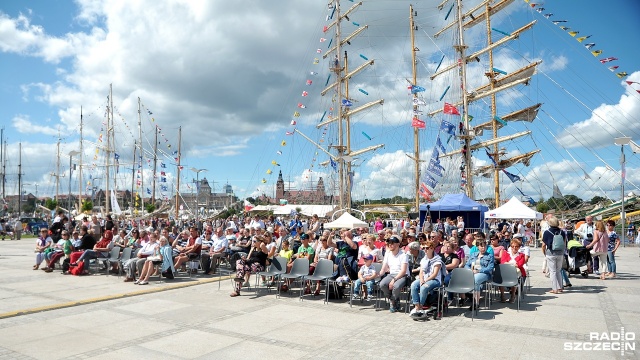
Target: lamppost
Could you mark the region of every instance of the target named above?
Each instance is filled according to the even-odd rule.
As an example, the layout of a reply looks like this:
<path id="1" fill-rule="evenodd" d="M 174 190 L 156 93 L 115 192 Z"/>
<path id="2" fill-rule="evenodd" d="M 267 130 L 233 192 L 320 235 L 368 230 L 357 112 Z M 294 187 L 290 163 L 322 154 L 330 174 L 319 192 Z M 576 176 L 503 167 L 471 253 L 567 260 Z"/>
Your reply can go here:
<path id="1" fill-rule="evenodd" d="M 69 164 L 69 178 L 68 199 L 68 207 L 69 215 L 71 215 L 71 208 L 72 204 L 71 197 L 71 186 L 72 166 L 72 160 L 73 156 L 79 155 L 80 153 L 81 152 L 73 150 L 68 153 L 70 161 Z M 78 211 L 82 210 L 79 207 Z"/>
<path id="2" fill-rule="evenodd" d="M 199 179 L 199 173 L 205 171 L 209 171 L 206 169 L 198 169 L 194 167 L 193 166 L 190 170 L 196 173 L 196 219 L 195 217 L 196 222 L 196 226 L 200 226 L 198 225 L 199 217 L 199 184 L 200 186 Z"/>
<path id="3" fill-rule="evenodd" d="M 626 242 L 625 238 L 626 234 L 625 217 L 625 201 L 624 197 L 625 195 L 624 191 L 625 175 L 625 164 L 624 145 L 628 145 L 631 141 L 631 137 L 619 137 L 614 139 L 614 145 L 620 145 L 621 149 L 621 155 L 620 159 L 621 169 L 621 227 L 621 238 L 624 248 Z"/>

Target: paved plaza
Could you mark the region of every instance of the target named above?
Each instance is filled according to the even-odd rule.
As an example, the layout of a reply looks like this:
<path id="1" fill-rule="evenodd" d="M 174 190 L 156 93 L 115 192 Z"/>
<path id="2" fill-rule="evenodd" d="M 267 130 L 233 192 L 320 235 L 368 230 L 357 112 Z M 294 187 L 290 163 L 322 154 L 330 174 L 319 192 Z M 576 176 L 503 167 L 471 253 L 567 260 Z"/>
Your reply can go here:
<path id="1" fill-rule="evenodd" d="M 414 321 L 405 313 L 391 313 L 387 310 L 376 311 L 371 303 L 355 303 L 351 308 L 346 300 L 324 304 L 321 297 L 306 296 L 303 302 L 289 292 L 277 300 L 275 293 L 260 289 L 258 293 L 244 290 L 239 298 L 228 297 L 232 286 L 230 279 L 198 275 L 189 278 L 183 272 L 175 281 L 159 282 L 154 278 L 147 286 L 137 286 L 103 272 L 81 277 L 32 270 L 35 258 L 33 251 L 35 240 L 0 241 L 0 359 L 123 359 L 128 358 L 167 359 L 412 359 L 437 357 L 447 359 L 601 359 L 639 358 L 640 312 L 640 259 L 637 248 L 620 248 L 617 254 L 619 278 L 605 281 L 571 277 L 573 287 L 558 295 L 549 294 L 550 282 L 540 271 L 542 255 L 539 249 L 532 249 L 531 268 L 531 290 L 525 297 L 518 313 L 515 304 L 493 302 L 490 310 L 483 308 L 473 322 L 467 308 L 452 307 L 442 320 Z M 565 348 L 590 347 L 587 343 L 601 342 L 605 347 L 616 341 L 603 340 L 602 335 L 614 338 L 622 329 L 627 333 L 626 351 L 570 350 Z M 599 332 L 598 339 L 590 338 L 590 332 Z"/>

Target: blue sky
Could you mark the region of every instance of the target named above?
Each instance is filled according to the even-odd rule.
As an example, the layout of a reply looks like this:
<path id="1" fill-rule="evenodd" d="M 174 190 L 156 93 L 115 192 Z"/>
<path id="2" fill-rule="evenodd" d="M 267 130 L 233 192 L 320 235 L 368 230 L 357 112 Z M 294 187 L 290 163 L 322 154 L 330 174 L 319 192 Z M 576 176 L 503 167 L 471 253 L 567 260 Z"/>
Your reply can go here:
<path id="1" fill-rule="evenodd" d="M 93 161 L 103 121 L 109 84 L 113 84 L 118 152 L 123 163 L 117 184 L 120 189 L 131 188 L 132 144 L 137 138 L 137 97 L 144 103 L 142 119 L 146 152 L 151 148 L 154 125 L 161 127 L 161 161 L 167 164 L 168 197 L 175 188 L 175 168 L 172 153 L 177 147 L 177 127 L 182 126 L 182 163 L 187 170 L 192 167 L 209 169 L 202 173 L 219 192 L 227 181 L 239 197 L 261 194 L 271 195 L 280 169 L 291 188 L 306 188 L 321 175 L 330 187 L 336 174 L 319 164 L 328 158 L 298 135 L 286 136 L 294 119 L 298 129 L 326 147 L 336 131 L 331 127 L 325 136 L 314 126 L 324 111 L 329 111 L 331 96 L 319 97 L 328 73 L 326 61 L 313 65 L 317 49 L 326 49 L 327 42 L 321 43 L 327 13 L 326 1 L 282 1 L 274 5 L 255 0 L 242 3 L 215 1 L 208 2 L 96 1 L 1 2 L 0 8 L 0 117 L 9 145 L 7 194 L 17 193 L 17 144 L 22 141 L 24 181 L 28 192 L 51 195 L 56 191 L 51 173 L 56 171 L 55 143 L 61 133 L 61 173 L 68 173 L 69 151 L 79 149 L 79 113 L 82 105 L 85 121 L 84 157 L 87 168 L 83 184 L 91 173 L 94 185 L 102 187 L 102 153 Z M 532 135 L 502 144 L 508 154 L 514 155 L 538 148 L 542 150 L 528 166 L 517 165 L 507 170 L 526 179 L 516 185 L 503 178 L 503 200 L 518 194 L 516 186 L 535 199 L 549 197 L 554 181 L 563 192 L 589 199 L 596 195 L 619 198 L 619 148 L 611 145 L 614 137 L 629 136 L 640 142 L 640 95 L 606 68 L 616 64 L 630 75 L 625 80 L 640 82 L 640 52 L 634 41 L 640 35 L 639 2 L 547 1 L 541 14 L 522 1 L 515 0 L 491 25 L 507 33 L 535 19 L 539 22 L 519 39 L 495 52 L 495 66 L 511 72 L 531 60 L 544 60 L 531 85 L 518 87 L 498 99 L 499 113 L 507 113 L 541 101 L 543 110 L 532 124 L 512 124 L 499 133 L 503 135 L 531 129 Z M 410 71 L 408 1 L 370 1 L 350 16 L 352 21 L 370 28 L 347 45 L 351 69 L 363 63 L 361 54 L 377 62 L 352 80 L 352 98 L 359 104 L 384 97 L 385 103 L 353 118 L 352 147 L 356 149 L 384 142 L 384 148 L 355 159 L 354 198 L 411 195 L 412 163 L 405 154 L 412 152 L 411 101 L 406 89 Z M 437 1 L 423 1 L 417 7 L 418 84 L 424 87 L 425 112 L 442 106 L 443 101 L 454 102 L 459 94 L 456 74 L 448 74 L 431 82 L 428 78 L 444 54 L 446 64 L 453 61 L 451 33 L 434 40 L 431 36 L 445 23 L 446 10 L 436 11 Z M 444 161 L 446 169 L 435 194 L 460 191 L 456 159 Z M 421 157 L 429 158 L 442 116 L 424 117 L 428 127 L 421 134 Z M 627 149 L 629 189 L 635 190 L 640 183 L 639 158 Z M 471 49 L 480 48 L 485 25 L 477 26 L 465 34 Z M 550 21 L 568 20 L 562 24 L 591 37 L 581 44 Z M 481 85 L 484 60 L 470 68 L 470 84 Z M 488 179 L 477 181 L 476 198 L 493 196 Z M 478 121 L 487 115 L 487 102 L 481 102 L 470 107 Z M 192 171 L 183 171 L 181 191 L 191 191 L 186 184 L 196 176 Z M 596 58 L 582 46 L 590 41 L 604 52 Z M 482 150 L 473 154 L 476 165 L 488 165 L 488 159 Z M 611 55 L 620 59 L 602 66 L 597 60 Z M 144 164 L 145 189 L 151 180 L 149 165 Z M 442 102 L 437 101 L 447 85 L 452 87 Z M 346 23 L 342 31 L 349 33 L 358 26 Z M 62 179 L 61 189 L 68 189 L 68 176 Z M 72 176 L 72 189 L 78 188 L 76 174 Z M 446 144 L 449 151 L 455 148 L 455 139 Z M 550 20 L 541 16 L 553 12 Z"/>

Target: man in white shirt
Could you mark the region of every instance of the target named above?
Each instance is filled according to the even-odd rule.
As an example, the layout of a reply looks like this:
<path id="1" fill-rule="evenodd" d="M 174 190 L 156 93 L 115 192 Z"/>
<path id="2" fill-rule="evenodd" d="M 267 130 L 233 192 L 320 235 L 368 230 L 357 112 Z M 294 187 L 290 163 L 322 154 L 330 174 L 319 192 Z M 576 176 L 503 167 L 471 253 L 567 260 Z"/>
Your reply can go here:
<path id="1" fill-rule="evenodd" d="M 212 237 L 213 242 L 209 252 L 206 252 L 201 255 L 201 260 L 203 268 L 204 273 L 208 275 L 216 272 L 219 264 L 220 258 L 224 257 L 229 246 L 228 238 L 224 235 L 221 227 L 216 228 L 216 233 Z M 233 229 L 229 227 L 230 233 Z"/>
<path id="2" fill-rule="evenodd" d="M 16 219 L 13 225 L 13 238 L 16 240 L 21 240 L 21 237 L 23 229 L 23 225 L 19 218 L 16 218 Z"/>

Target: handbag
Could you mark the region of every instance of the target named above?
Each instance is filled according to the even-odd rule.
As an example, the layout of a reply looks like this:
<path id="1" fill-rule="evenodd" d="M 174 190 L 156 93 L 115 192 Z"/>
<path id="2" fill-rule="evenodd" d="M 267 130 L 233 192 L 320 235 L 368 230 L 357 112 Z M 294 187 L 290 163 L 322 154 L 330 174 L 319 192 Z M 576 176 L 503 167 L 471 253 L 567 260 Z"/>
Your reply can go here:
<path id="1" fill-rule="evenodd" d="M 150 256 L 146 258 L 148 259 L 146 260 L 154 262 L 157 261 L 162 261 L 162 260 L 161 256 L 155 255 L 154 256 Z"/>

